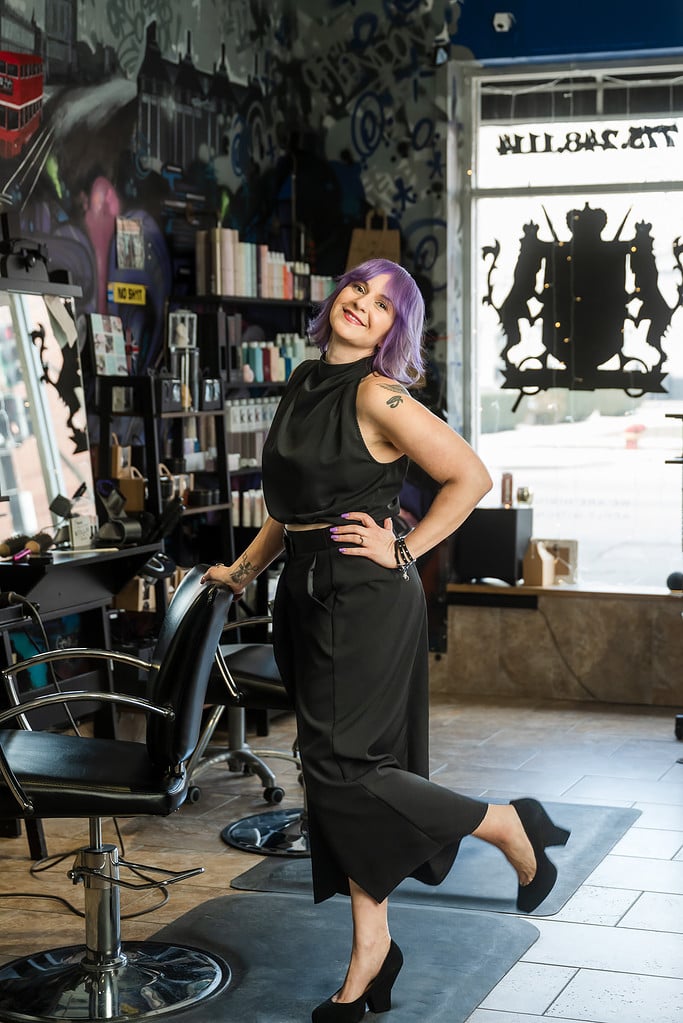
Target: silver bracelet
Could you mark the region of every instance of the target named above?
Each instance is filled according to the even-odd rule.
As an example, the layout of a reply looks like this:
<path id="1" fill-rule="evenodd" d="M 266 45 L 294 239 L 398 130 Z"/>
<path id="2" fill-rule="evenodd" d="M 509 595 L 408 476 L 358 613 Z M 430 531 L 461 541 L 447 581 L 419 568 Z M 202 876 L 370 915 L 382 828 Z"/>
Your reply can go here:
<path id="1" fill-rule="evenodd" d="M 402 536 L 395 539 L 394 550 L 397 570 L 401 572 L 405 581 L 409 580 L 408 570 L 415 560 L 408 548 L 405 540 Z"/>

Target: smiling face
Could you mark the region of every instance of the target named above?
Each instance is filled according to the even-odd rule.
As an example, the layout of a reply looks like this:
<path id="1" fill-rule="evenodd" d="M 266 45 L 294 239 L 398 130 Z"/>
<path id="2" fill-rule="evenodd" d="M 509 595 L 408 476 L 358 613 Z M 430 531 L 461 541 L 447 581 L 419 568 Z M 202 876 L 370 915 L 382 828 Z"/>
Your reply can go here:
<path id="1" fill-rule="evenodd" d="M 330 310 L 331 335 L 326 354 L 327 362 L 348 362 L 374 354 L 386 336 L 396 318 L 394 308 L 387 294 L 390 278 L 390 274 L 381 274 L 367 281 L 353 281 L 341 290 Z"/>

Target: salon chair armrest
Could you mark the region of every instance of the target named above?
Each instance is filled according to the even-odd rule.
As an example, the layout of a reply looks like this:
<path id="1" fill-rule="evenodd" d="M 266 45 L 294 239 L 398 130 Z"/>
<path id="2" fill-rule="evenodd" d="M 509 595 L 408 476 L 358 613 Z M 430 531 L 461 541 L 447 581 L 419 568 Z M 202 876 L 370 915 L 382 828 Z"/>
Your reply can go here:
<path id="1" fill-rule="evenodd" d="M 140 670 L 150 671 L 151 666 L 149 662 L 127 654 L 95 648 L 69 648 L 38 653 L 27 659 L 16 662 L 0 671 L 0 677 L 4 683 L 10 704 L 16 707 L 20 707 L 20 701 L 16 687 L 14 677 L 21 672 L 42 664 L 77 658 L 112 661 L 134 667 Z M 21 727 L 31 729 L 25 718 L 20 718 Z M 25 703 L 21 709 L 26 710 Z"/>
<path id="2" fill-rule="evenodd" d="M 0 712 L 0 725 L 15 718 L 19 718 L 24 714 L 43 707 L 80 701 L 109 703 L 125 705 L 160 715 L 170 720 L 176 715 L 172 709 L 154 704 L 143 698 L 108 692 L 93 690 L 75 690 L 61 693 L 49 693 Z"/>
<path id="3" fill-rule="evenodd" d="M 263 616 L 249 616 L 243 619 L 239 619 L 228 623 L 223 627 L 223 632 L 234 630 L 244 627 L 253 625 L 272 624 L 272 615 L 265 615 Z"/>
<path id="4" fill-rule="evenodd" d="M 126 653 L 96 648 L 89 648 L 73 647 L 71 648 L 41 652 L 33 655 L 27 659 L 16 662 L 5 668 L 0 670 L 0 675 L 6 682 L 9 677 L 38 665 L 54 661 L 87 658 L 103 660 L 110 660 L 146 670 L 150 670 L 150 662 Z"/>

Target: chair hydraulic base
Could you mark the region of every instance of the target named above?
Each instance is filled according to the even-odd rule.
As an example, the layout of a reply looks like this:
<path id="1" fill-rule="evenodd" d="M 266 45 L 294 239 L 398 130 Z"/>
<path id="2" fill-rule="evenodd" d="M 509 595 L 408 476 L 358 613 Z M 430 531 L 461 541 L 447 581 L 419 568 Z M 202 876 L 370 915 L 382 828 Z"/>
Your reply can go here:
<path id="1" fill-rule="evenodd" d="M 192 1005 L 226 988 L 232 978 L 230 968 L 222 959 L 193 948 L 153 942 L 122 943 L 120 939 L 120 887 L 140 890 L 160 885 L 165 887 L 203 872 L 203 867 L 181 872 L 145 867 L 145 872 L 153 870 L 166 875 L 165 880 L 140 883 L 123 882 L 119 874 L 120 861 L 117 846 L 102 842 L 102 822 L 100 818 L 90 818 L 91 845 L 78 851 L 73 867 L 68 873 L 74 883 L 84 885 L 85 944 L 51 949 L 14 960 L 0 968 L 0 1019 L 5 1023 L 52 1023 L 56 1021 L 136 1021 L 173 1012 Z"/>
<path id="2" fill-rule="evenodd" d="M 10 962 L 0 969 L 0 1020 L 26 1023 L 53 1021 L 138 1021 L 187 1008 L 224 989 L 231 980 L 230 967 L 220 959 L 194 949 L 153 942 L 124 943 L 115 961 L 95 966 L 85 961 L 83 945 L 49 950 Z"/>
<path id="3" fill-rule="evenodd" d="M 220 836 L 226 843 L 241 850 L 265 855 L 291 857 L 308 857 L 310 853 L 305 812 L 303 808 L 294 808 L 287 810 L 277 810 L 242 818 L 223 829 Z"/>

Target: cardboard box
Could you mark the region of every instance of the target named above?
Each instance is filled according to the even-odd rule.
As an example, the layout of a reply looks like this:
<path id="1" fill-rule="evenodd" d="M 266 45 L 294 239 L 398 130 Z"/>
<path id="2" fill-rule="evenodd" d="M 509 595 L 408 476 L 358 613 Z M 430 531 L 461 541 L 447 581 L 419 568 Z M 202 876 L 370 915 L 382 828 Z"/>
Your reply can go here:
<path id="1" fill-rule="evenodd" d="M 542 538 L 537 542 L 542 543 L 554 560 L 554 583 L 576 584 L 578 577 L 578 541 L 574 539 L 552 539 Z"/>
<path id="2" fill-rule="evenodd" d="M 156 594 L 154 582 L 135 575 L 113 598 L 112 607 L 123 610 L 132 611 L 156 611 Z"/>
<path id="3" fill-rule="evenodd" d="M 555 584 L 555 558 L 546 548 L 542 541 L 531 539 L 523 560 L 523 581 L 525 585 L 530 586 L 548 587 Z"/>

